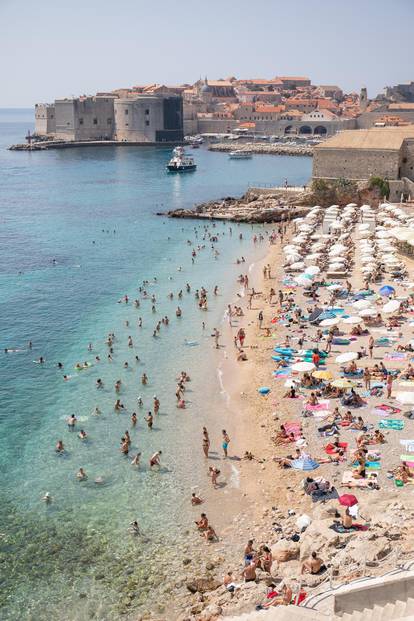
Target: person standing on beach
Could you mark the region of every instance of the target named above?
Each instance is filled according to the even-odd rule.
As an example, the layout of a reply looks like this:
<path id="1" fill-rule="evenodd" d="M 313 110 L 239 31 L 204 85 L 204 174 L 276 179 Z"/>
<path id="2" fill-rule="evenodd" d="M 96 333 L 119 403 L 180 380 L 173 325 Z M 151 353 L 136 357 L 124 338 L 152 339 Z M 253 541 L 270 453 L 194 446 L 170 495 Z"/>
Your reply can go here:
<path id="1" fill-rule="evenodd" d="M 214 328 L 213 332 L 213 336 L 215 341 L 215 346 L 217 350 L 220 346 L 219 347 L 219 342 L 220 332 L 216 329 L 218 328 Z"/>
<path id="2" fill-rule="evenodd" d="M 230 442 L 230 439 L 226 431 L 226 430 L 223 429 L 222 432 L 222 445 L 224 456 L 226 459 L 228 456 L 228 446 Z"/>
<path id="3" fill-rule="evenodd" d="M 208 431 L 206 427 L 203 427 L 203 437 L 202 446 L 205 457 L 208 458 L 209 456 L 210 441 Z"/>
<path id="4" fill-rule="evenodd" d="M 390 372 L 387 376 L 386 384 L 387 394 L 387 399 L 389 399 L 391 398 L 393 383 L 393 375 L 390 374 Z"/>
<path id="5" fill-rule="evenodd" d="M 370 336 L 368 345 L 369 355 L 372 360 L 373 357 L 374 339 L 372 336 Z"/>
<path id="6" fill-rule="evenodd" d="M 260 310 L 258 315 L 258 319 L 259 329 L 262 329 L 263 319 L 264 319 L 263 312 L 264 311 Z"/>

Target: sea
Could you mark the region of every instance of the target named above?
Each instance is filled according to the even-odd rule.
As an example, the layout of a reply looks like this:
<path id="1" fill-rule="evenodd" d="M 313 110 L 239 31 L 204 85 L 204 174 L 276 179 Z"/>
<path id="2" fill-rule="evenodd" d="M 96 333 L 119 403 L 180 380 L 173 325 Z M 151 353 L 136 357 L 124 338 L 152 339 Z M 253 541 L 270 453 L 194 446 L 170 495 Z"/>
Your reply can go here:
<path id="1" fill-rule="evenodd" d="M 212 330 L 222 325 L 226 306 L 237 288 L 237 276 L 265 255 L 267 243 L 253 244 L 252 235 L 269 234 L 269 227 L 172 219 L 155 214 L 216 198 L 241 195 L 250 184 L 305 184 L 311 173 L 311 158 L 256 155 L 250 160 L 230 160 L 226 154 L 194 149 L 197 171 L 181 175 L 167 174 L 165 168 L 171 150 L 159 147 L 86 148 L 28 152 L 8 151 L 8 145 L 24 141 L 24 136 L 34 129 L 33 109 L 1 109 L 0 116 L 0 615 L 1 621 L 111 619 L 132 618 L 136 611 L 151 608 L 155 596 L 166 598 L 170 567 L 191 523 L 191 491 L 205 485 L 206 468 L 201 448 L 201 428 L 207 422 L 216 443 L 222 431 L 217 413 L 223 408 Z M 177 409 L 175 394 L 177 378 L 183 369 L 192 377 L 185 392 L 186 410 Z M 156 394 L 162 406 L 151 431 L 145 419 Z M 203 286 L 208 290 L 208 311 L 199 311 L 195 292 Z M 132 442 L 128 458 L 120 453 L 120 440 L 128 429 Z M 160 469 L 151 471 L 147 462 L 154 451 L 162 451 Z M 127 528 L 137 519 L 143 534 L 134 537 Z M 70 432 L 66 419 L 73 413 L 77 419 L 76 431 Z M 115 333 L 111 362 L 107 340 L 109 333 Z M 82 466 L 89 478 L 80 482 L 75 475 Z M 141 452 L 141 468 L 130 465 L 137 452 Z M 65 452 L 61 455 L 54 450 L 58 439 L 64 442 Z M 169 319 L 154 336 L 155 325 L 166 315 Z M 113 409 L 117 397 L 125 407 L 120 412 Z M 135 411 L 139 422 L 133 429 L 130 418 Z M 121 392 L 116 395 L 113 384 L 121 379 Z M 77 436 L 81 428 L 88 433 L 85 441 Z M 96 389 L 96 379 L 102 379 L 104 388 Z M 143 372 L 149 377 L 146 386 L 141 381 Z M 86 364 L 88 368 L 76 370 L 76 363 Z M 243 255 L 247 266 L 236 264 Z M 52 502 L 42 500 L 48 492 Z M 176 318 L 177 305 L 183 316 Z"/>

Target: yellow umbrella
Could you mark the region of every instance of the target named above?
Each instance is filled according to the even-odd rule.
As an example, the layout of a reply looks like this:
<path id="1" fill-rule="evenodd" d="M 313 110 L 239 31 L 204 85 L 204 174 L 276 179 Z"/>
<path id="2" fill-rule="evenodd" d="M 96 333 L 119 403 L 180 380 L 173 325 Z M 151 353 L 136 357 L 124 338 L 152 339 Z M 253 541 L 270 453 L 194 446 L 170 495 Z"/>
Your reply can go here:
<path id="1" fill-rule="evenodd" d="M 331 383 L 332 386 L 345 389 L 346 388 L 351 388 L 355 386 L 355 382 L 352 381 L 344 378 L 340 378 L 338 379 L 337 379 Z"/>
<path id="2" fill-rule="evenodd" d="M 331 372 L 326 370 L 317 370 L 312 373 L 312 376 L 318 379 L 327 380 L 329 380 L 333 378 L 333 376 Z"/>

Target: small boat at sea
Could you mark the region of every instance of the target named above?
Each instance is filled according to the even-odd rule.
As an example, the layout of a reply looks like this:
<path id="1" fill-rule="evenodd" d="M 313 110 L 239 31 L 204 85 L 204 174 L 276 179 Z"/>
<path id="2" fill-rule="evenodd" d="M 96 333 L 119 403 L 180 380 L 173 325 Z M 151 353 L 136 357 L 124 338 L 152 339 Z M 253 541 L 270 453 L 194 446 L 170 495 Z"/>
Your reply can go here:
<path id="1" fill-rule="evenodd" d="M 186 172 L 195 171 L 197 166 L 195 162 L 193 157 L 186 155 L 183 147 L 176 147 L 173 151 L 172 156 L 166 168 L 168 172 Z"/>
<path id="2" fill-rule="evenodd" d="M 245 150 L 237 150 L 233 151 L 229 151 L 229 158 L 232 159 L 250 159 L 253 157 L 253 153 L 251 151 Z"/>

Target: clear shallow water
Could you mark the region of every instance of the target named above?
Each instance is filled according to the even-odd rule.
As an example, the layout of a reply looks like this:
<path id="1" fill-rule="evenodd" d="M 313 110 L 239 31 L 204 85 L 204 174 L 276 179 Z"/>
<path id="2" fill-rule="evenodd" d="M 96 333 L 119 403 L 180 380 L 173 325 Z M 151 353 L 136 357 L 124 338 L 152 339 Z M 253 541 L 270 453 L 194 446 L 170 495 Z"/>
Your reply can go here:
<path id="1" fill-rule="evenodd" d="M 150 600 L 155 572 L 147 556 L 168 559 L 173 541 L 188 524 L 188 499 L 192 485 L 205 484 L 205 467 L 201 455 L 201 425 L 213 419 L 211 411 L 219 393 L 209 334 L 220 321 L 239 269 L 234 260 L 241 254 L 253 261 L 265 253 L 264 244 L 254 249 L 251 243 L 252 226 L 234 227 L 230 237 L 228 225 L 217 224 L 219 258 L 215 261 L 208 240 L 192 265 L 188 239 L 202 242 L 203 224 L 155 217 L 153 212 L 244 192 L 248 181 L 305 183 L 310 173 L 310 159 L 263 156 L 244 161 L 229 160 L 225 154 L 196 150 L 197 173 L 180 176 L 168 175 L 163 171 L 170 152 L 163 149 L 102 148 L 27 153 L 4 150 L 9 143 L 19 142 L 33 123 L 30 111 L 0 111 L 0 348 L 12 347 L 24 350 L 0 357 L 0 466 L 2 474 L 0 514 L 0 567 L 1 619 L 48 619 L 59 610 L 59 619 L 116 619 L 118 615 Z M 117 302 L 125 292 L 134 300 L 142 280 L 156 276 L 158 282 L 147 289 L 157 297 L 156 314 L 151 312 L 151 301 L 141 299 L 140 310 Z M 185 397 L 191 401 L 188 411 L 175 409 L 175 377 L 184 368 L 193 376 Z M 210 291 L 218 283 L 221 295 L 211 299 L 208 313 L 197 310 L 193 290 L 203 285 Z M 91 439 L 85 444 L 67 430 L 65 417 L 74 412 Z M 161 412 L 151 433 L 142 418 L 151 407 L 154 393 L 161 399 Z M 160 474 L 147 471 L 148 456 L 162 448 L 164 468 Z M 130 521 L 138 517 L 145 533 L 144 540 L 133 540 L 125 532 Z M 179 301 L 184 317 L 175 318 L 177 299 L 170 301 L 166 293 L 184 290 L 187 281 L 193 289 Z M 120 438 L 128 428 L 132 435 L 131 459 L 124 459 L 119 450 Z M 121 399 L 128 411 L 117 415 L 112 408 L 116 397 L 113 387 L 115 380 L 122 379 Z M 114 361 L 108 364 L 105 337 L 111 330 L 116 333 Z M 157 320 L 167 314 L 172 322 L 155 340 L 151 335 Z M 97 354 L 103 361 L 85 372 L 74 371 L 77 361 L 92 361 Z M 143 467 L 138 472 L 129 463 L 138 449 L 143 453 Z M 57 458 L 53 448 L 60 437 L 65 443 L 68 455 Z M 74 476 L 81 465 L 87 471 L 90 480 L 80 484 Z M 39 500 L 47 490 L 55 500 L 49 508 Z M 130 414 L 138 412 L 138 426 L 131 432 Z M 145 370 L 150 384 L 144 388 L 139 380 Z M 105 390 L 96 391 L 96 378 L 103 378 Z M 217 443 L 221 428 L 218 420 L 212 434 Z M 102 417 L 90 416 L 96 404 L 102 409 Z M 96 475 L 105 478 L 103 487 L 92 483 Z M 137 395 L 143 396 L 145 408 L 137 410 Z M 43 366 L 32 363 L 41 355 L 47 360 Z M 127 347 L 128 334 L 134 338 L 134 349 Z M 94 343 L 94 352 L 87 352 L 87 342 Z M 33 351 L 25 349 L 29 339 L 33 341 Z M 193 347 L 186 346 L 185 339 L 199 343 Z M 64 372 L 56 368 L 57 361 L 64 363 Z M 136 326 L 140 315 L 144 324 L 141 330 Z M 64 383 L 63 372 L 74 377 Z M 141 364 L 133 362 L 137 353 Z"/>

